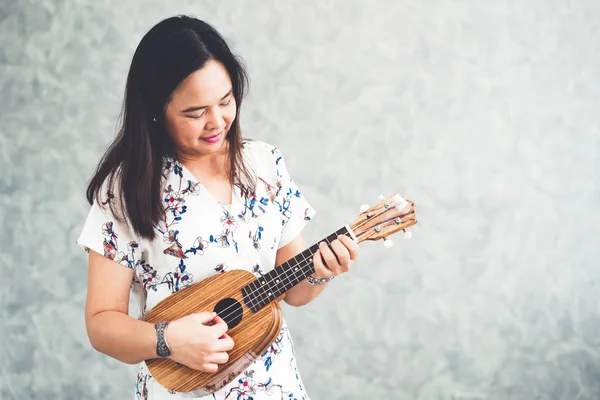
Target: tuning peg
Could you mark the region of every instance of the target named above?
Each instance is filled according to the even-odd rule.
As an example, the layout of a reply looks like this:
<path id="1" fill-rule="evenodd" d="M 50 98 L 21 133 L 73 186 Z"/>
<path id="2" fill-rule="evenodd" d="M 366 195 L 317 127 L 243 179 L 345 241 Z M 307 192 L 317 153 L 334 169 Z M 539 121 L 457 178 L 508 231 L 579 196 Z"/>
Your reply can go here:
<path id="1" fill-rule="evenodd" d="M 360 209 L 360 213 L 366 212 L 369 208 L 369 205 L 365 204 L 361 206 Z"/>
<path id="2" fill-rule="evenodd" d="M 408 231 L 404 231 L 404 239 L 408 240 L 411 239 L 412 235 L 412 232 Z"/>
<path id="3" fill-rule="evenodd" d="M 386 198 L 381 194 L 380 193 L 379 198 L 380 200 L 384 200 Z"/>
<path id="4" fill-rule="evenodd" d="M 385 238 L 383 239 L 384 243 L 384 247 L 389 248 L 391 248 L 393 246 L 393 242 L 389 239 Z"/>

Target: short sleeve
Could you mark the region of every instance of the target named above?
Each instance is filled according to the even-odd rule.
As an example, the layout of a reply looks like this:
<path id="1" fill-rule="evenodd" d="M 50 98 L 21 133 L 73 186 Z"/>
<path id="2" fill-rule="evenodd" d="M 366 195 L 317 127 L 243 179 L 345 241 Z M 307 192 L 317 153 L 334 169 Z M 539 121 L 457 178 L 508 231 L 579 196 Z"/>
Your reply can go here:
<path id="1" fill-rule="evenodd" d="M 278 149 L 274 148 L 272 152 L 276 169 L 276 179 L 279 186 L 277 194 L 277 198 L 280 208 L 282 223 L 282 229 L 278 247 L 281 248 L 289 243 L 298 236 L 306 225 L 312 218 L 316 212 L 306 199 L 304 195 L 299 189 L 294 181 L 289 174 L 283 157 L 281 153 Z"/>
<path id="2" fill-rule="evenodd" d="M 141 252 L 139 241 L 125 223 L 118 221 L 111 211 L 109 203 L 115 204 L 116 199 L 111 192 L 103 190 L 100 205 L 95 198 L 76 243 L 82 247 L 87 251 L 91 249 L 124 266 L 131 268 L 135 268 L 135 263 Z"/>

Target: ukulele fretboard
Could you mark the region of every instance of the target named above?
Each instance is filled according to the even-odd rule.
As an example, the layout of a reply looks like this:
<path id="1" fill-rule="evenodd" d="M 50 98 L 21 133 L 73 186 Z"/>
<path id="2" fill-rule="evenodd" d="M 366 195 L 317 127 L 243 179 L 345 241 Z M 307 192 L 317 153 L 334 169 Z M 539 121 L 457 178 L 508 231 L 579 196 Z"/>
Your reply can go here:
<path id="1" fill-rule="evenodd" d="M 318 249 L 318 243 L 313 245 L 297 255 L 251 283 L 242 288 L 242 293 L 245 304 L 254 312 L 258 311 L 268 304 L 276 299 L 315 272 L 312 260 L 312 258 Z M 331 244 L 339 235 L 351 236 L 347 228 L 343 227 L 319 242 L 325 242 Z"/>

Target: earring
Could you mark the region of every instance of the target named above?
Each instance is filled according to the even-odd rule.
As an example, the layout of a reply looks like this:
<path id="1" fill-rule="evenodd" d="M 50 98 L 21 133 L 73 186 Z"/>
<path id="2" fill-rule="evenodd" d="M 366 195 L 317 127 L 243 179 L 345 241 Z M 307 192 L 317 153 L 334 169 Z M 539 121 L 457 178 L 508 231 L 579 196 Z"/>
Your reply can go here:
<path id="1" fill-rule="evenodd" d="M 156 118 L 154 116 L 153 121 L 154 122 L 156 122 Z"/>

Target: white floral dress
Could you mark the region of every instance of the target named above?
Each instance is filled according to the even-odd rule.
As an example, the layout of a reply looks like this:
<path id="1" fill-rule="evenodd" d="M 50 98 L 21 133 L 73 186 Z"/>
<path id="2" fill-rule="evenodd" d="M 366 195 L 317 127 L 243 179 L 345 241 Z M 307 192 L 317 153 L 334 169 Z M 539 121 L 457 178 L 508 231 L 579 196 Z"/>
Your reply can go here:
<path id="1" fill-rule="evenodd" d="M 135 271 L 131 291 L 140 306 L 137 318 L 141 318 L 160 301 L 179 290 L 213 275 L 234 269 L 248 270 L 258 276 L 273 270 L 277 250 L 296 237 L 315 212 L 297 188 L 287 171 L 281 154 L 275 147 L 259 141 L 245 141 L 243 152 L 256 177 L 256 193 L 252 196 L 243 196 L 238 188 L 234 186 L 231 205 L 222 205 L 208 192 L 182 164 L 169 157 L 164 160 L 164 187 L 163 198 L 167 216 L 156 228 L 157 237 L 152 241 L 141 239 L 123 224 L 115 220 L 108 207 L 96 203 L 92 206 L 77 243 L 87 249 L 91 249 Z M 217 392 L 202 398 L 211 399 L 261 400 L 266 399 L 308 399 L 296 365 L 292 340 L 284 321 L 279 337 L 263 354 L 236 379 Z M 188 397 L 182 394 L 170 392 L 153 379 L 144 362 L 141 362 L 135 386 L 135 399 L 162 400 Z M 103 192 L 102 201 L 115 201 L 113 196 Z"/>

